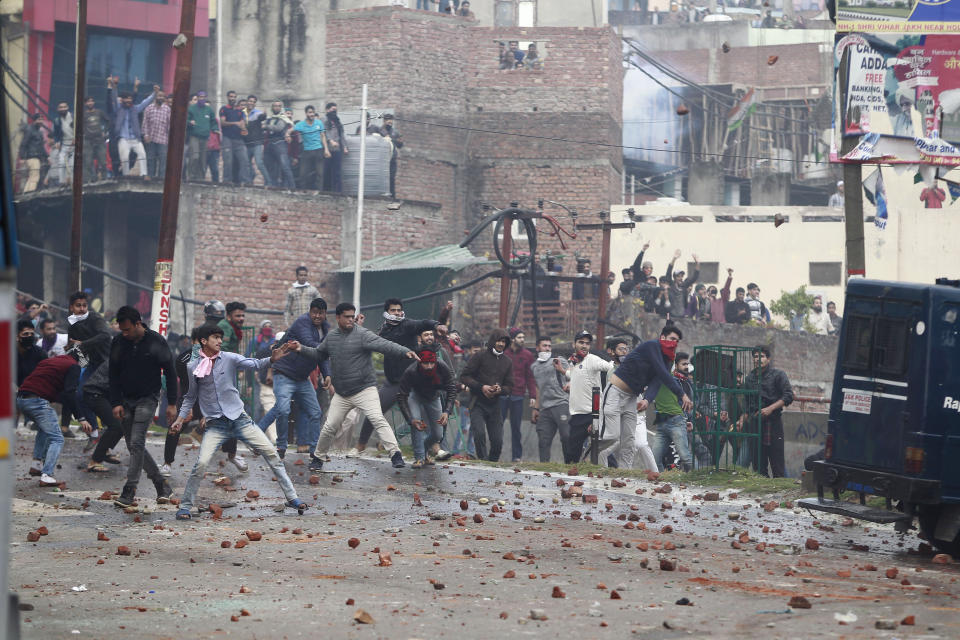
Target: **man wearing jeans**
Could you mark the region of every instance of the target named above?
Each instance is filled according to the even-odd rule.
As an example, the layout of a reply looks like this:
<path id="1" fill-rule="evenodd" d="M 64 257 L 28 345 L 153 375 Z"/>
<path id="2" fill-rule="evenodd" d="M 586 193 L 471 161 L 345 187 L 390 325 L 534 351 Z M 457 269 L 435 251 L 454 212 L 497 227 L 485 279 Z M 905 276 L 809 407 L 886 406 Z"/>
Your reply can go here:
<path id="1" fill-rule="evenodd" d="M 227 91 L 227 98 L 228 104 L 221 107 L 219 113 L 219 122 L 222 133 L 223 182 L 231 182 L 235 184 L 249 184 L 251 180 L 249 172 L 250 165 L 246 153 L 245 140 L 248 134 L 246 112 L 239 106 L 236 91 Z"/>
<path id="2" fill-rule="evenodd" d="M 536 406 L 537 387 L 531 371 L 531 366 L 535 359 L 531 351 L 525 348 L 525 333 L 517 328 L 513 328 L 508 332 L 511 339 L 510 346 L 504 354 L 512 361 L 513 388 L 510 396 L 500 396 L 500 409 L 503 422 L 509 417 L 511 430 L 511 436 L 512 462 L 519 462 L 522 458 L 522 436 L 521 429 L 524 410 L 524 397 L 529 394 L 531 407 Z"/>
<path id="3" fill-rule="evenodd" d="M 470 409 L 470 417 L 477 457 L 491 461 L 499 461 L 503 442 L 503 424 L 500 408 L 500 397 L 510 397 L 513 385 L 512 361 L 504 354 L 510 343 L 510 337 L 501 329 L 496 329 L 491 334 L 485 350 L 471 357 L 461 373 L 460 380 L 471 392 Z M 489 452 L 486 445 L 488 435 L 490 443 Z"/>
<path id="4" fill-rule="evenodd" d="M 144 110 L 142 123 L 143 137 L 147 154 L 148 174 L 152 178 L 164 179 L 165 170 L 169 137 L 171 110 L 167 102 L 166 93 L 156 87 L 154 102 Z"/>
<path id="5" fill-rule="evenodd" d="M 176 417 L 177 386 L 172 354 L 164 338 L 144 325 L 139 310 L 125 305 L 117 311 L 116 317 L 121 334 L 113 338 L 111 346 L 109 364 L 109 393 L 114 417 L 122 422 L 123 433 L 128 439 L 128 447 L 130 455 L 127 479 L 120 496 L 113 502 L 120 507 L 128 507 L 133 505 L 141 472 L 145 471 L 160 493 L 165 483 L 154 460 L 145 449 L 146 432 L 157 408 L 162 387 L 161 376 L 165 377 L 168 405 L 166 411 L 167 424 L 173 422 Z M 172 492 L 158 496 L 158 502 L 168 501 Z"/>
<path id="6" fill-rule="evenodd" d="M 240 439 L 256 454 L 261 455 L 271 468 L 286 499 L 286 505 L 296 508 L 301 514 L 308 506 L 299 498 L 276 450 L 270 443 L 266 436 L 246 413 L 235 383 L 238 369 L 263 369 L 299 346 L 296 342 L 290 342 L 273 351 L 270 357 L 259 359 L 246 358 L 236 353 L 220 351 L 224 333 L 218 326 L 204 325 L 197 332 L 201 347 L 201 358 L 192 362 L 188 367 L 191 383 L 176 420 L 170 426 L 171 432 L 178 433 L 196 403 L 205 419 L 206 434 L 202 441 L 199 455 L 188 481 L 176 516 L 178 520 L 190 520 L 193 501 L 206 469 L 222 442 L 232 438 Z"/>
<path id="7" fill-rule="evenodd" d="M 561 447 L 564 460 L 569 458 L 568 452 L 570 432 L 567 416 L 568 412 L 567 381 L 555 368 L 552 355 L 552 339 L 548 336 L 542 336 L 537 339 L 537 360 L 530 366 L 536 386 L 535 405 L 532 412 L 532 422 L 536 425 L 540 462 L 549 462 L 553 439 L 558 431 L 560 435 Z M 567 364 L 564 359 L 558 358 L 560 365 L 565 369 Z"/>
<path id="8" fill-rule="evenodd" d="M 317 116 L 314 105 L 307 105 L 305 109 L 306 119 L 297 122 L 293 129 L 299 134 L 302 145 L 299 167 L 302 189 L 322 189 L 323 185 L 322 175 L 324 159 L 331 156 L 328 146 L 323 122 Z"/>
<path id="9" fill-rule="evenodd" d="M 690 471 L 694 463 L 690 445 L 690 436 L 693 429 L 692 416 L 683 410 L 674 394 L 665 386 L 661 386 L 654 400 L 657 413 L 655 422 L 657 429 L 652 450 L 657 464 L 663 467 L 663 456 L 668 446 L 672 442 L 680 459 L 681 468 L 685 472 Z M 674 375 L 688 397 L 692 395 L 692 387 L 689 377 L 692 367 L 689 361 L 689 353 L 677 352 L 674 366 Z"/>
<path id="10" fill-rule="evenodd" d="M 397 403 L 403 416 L 411 427 L 415 462 L 412 468 L 420 468 L 427 464 L 433 464 L 434 459 L 446 460 L 450 454 L 438 448 L 458 394 L 458 386 L 449 367 L 438 359 L 436 349 L 431 346 L 423 346 L 416 352 L 421 362 L 410 365 L 401 377 L 397 397 Z M 427 456 L 428 450 L 433 458 Z"/>
<path id="11" fill-rule="evenodd" d="M 273 389 L 276 400 L 272 415 L 268 412 L 259 424 L 261 430 L 266 430 L 275 415 L 277 424 L 277 440 L 276 447 L 281 458 L 286 454 L 291 399 L 296 401 L 298 410 L 297 429 L 298 452 L 306 453 L 316 448 L 320 424 L 323 416 L 310 375 L 317 367 L 317 360 L 296 352 L 289 357 L 277 362 L 273 367 Z M 308 313 L 303 314 L 296 319 L 284 335 L 283 341 L 295 341 L 307 347 L 318 347 L 329 333 L 329 325 L 326 320 L 327 305 L 324 299 L 318 297 L 311 301 Z M 323 363 L 320 368 L 324 380 L 329 380 L 329 364 Z"/>
<path id="12" fill-rule="evenodd" d="M 82 415 L 77 400 L 77 388 L 81 367 L 86 364 L 86 360 L 79 348 L 74 348 L 67 354 L 41 360 L 20 386 L 16 398 L 17 408 L 26 418 L 36 423 L 38 430 L 36 436 L 30 475 L 40 475 L 40 486 L 56 486 L 58 482 L 53 475 L 64 443 L 64 438 L 59 425 L 59 417 L 51 406 L 50 402 L 62 402 L 65 409 L 80 419 L 81 428 L 88 434 L 92 429 L 90 424 Z"/>
<path id="13" fill-rule="evenodd" d="M 677 346 L 682 336 L 681 331 L 671 322 L 662 328 L 659 340 L 652 340 L 641 343 L 632 350 L 610 377 L 610 383 L 604 392 L 602 403 L 601 449 L 608 445 L 620 468 L 631 468 L 636 450 L 635 436 L 646 439 L 646 430 L 638 434 L 636 429 L 637 411 L 645 411 L 650 401 L 656 397 L 661 385 L 666 386 L 677 398 L 684 412 L 690 411 L 693 407 L 692 402 L 679 383 L 670 372 L 668 366 L 674 360 Z M 649 445 L 645 441 L 640 443 L 639 451 L 644 470 L 657 471 L 658 467 Z"/>
<path id="14" fill-rule="evenodd" d="M 376 377 L 372 362 L 372 352 L 379 352 L 386 356 L 405 356 L 409 358 L 417 358 L 416 354 L 405 347 L 385 339 L 356 324 L 356 308 L 352 303 L 342 302 L 336 308 L 337 326 L 331 330 L 317 348 L 299 346 L 299 352 L 317 364 L 329 357 L 331 361 L 331 373 L 324 381 L 324 388 L 336 387 L 310 466 L 311 471 L 322 471 L 322 456 L 327 453 L 339 427 L 349 411 L 355 408 L 363 412 L 372 423 L 380 440 L 390 453 L 393 468 L 401 468 L 405 465 L 391 425 L 386 420 L 380 407 L 380 399 L 376 389 Z"/>

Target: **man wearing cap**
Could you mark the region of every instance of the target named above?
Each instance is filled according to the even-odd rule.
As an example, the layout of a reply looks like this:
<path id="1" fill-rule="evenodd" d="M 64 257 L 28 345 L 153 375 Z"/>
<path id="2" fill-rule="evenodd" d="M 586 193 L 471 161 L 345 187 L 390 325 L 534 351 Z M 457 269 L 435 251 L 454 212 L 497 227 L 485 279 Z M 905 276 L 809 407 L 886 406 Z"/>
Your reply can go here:
<path id="1" fill-rule="evenodd" d="M 828 204 L 829 207 L 843 209 L 845 205 L 844 188 L 844 182 L 841 180 L 836 183 L 836 192 L 829 197 Z"/>
<path id="2" fill-rule="evenodd" d="M 574 352 L 565 364 L 560 358 L 554 358 L 554 366 L 569 382 L 569 423 L 570 431 L 568 447 L 565 453 L 565 463 L 575 463 L 580 460 L 584 444 L 593 427 L 592 409 L 593 405 L 593 388 L 601 388 L 601 373 L 611 373 L 616 365 L 589 352 L 594 336 L 586 331 L 581 331 L 574 337 Z"/>
<path id="3" fill-rule="evenodd" d="M 401 377 L 397 397 L 397 403 L 404 418 L 410 426 L 415 460 L 411 467 L 420 468 L 435 461 L 426 452 L 435 453 L 440 460 L 450 456 L 438 448 L 443 436 L 443 430 L 447 424 L 458 394 L 458 386 L 450 368 L 437 358 L 437 348 L 433 345 L 423 345 L 415 351 L 420 361 L 409 365 Z"/>
<path id="4" fill-rule="evenodd" d="M 682 333 L 674 324 L 668 322 L 661 331 L 659 340 L 646 341 L 636 346 L 626 357 L 610 378 L 610 384 L 604 392 L 601 405 L 602 415 L 601 446 L 610 446 L 620 468 L 631 468 L 637 445 L 634 441 L 638 435 L 644 442 L 639 442 L 639 452 L 644 470 L 657 471 L 658 467 L 649 445 L 645 442 L 647 432 L 636 433 L 637 411 L 645 411 L 650 402 L 655 399 L 662 386 L 666 386 L 676 397 L 684 413 L 692 409 L 692 402 L 679 383 L 670 371 Z"/>

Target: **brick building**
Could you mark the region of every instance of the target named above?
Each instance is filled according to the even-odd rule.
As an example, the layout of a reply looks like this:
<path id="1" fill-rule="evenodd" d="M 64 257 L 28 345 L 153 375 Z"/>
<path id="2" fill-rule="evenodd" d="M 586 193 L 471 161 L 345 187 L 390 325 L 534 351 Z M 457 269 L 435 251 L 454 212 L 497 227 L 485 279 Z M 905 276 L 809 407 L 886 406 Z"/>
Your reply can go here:
<path id="1" fill-rule="evenodd" d="M 397 182 L 398 209 L 385 199 L 371 198 L 365 216 L 365 259 L 455 243 L 483 216 L 482 202 L 504 207 L 515 201 L 532 209 L 540 198 L 561 202 L 585 213 L 604 211 L 619 200 L 622 160 L 618 146 L 621 134 L 622 71 L 619 40 L 609 28 L 539 27 L 481 27 L 475 22 L 401 8 L 383 7 L 326 13 L 326 86 L 301 88 L 315 105 L 335 99 L 344 111 L 359 104 L 362 83 L 369 83 L 369 104 L 389 105 L 405 138 Z M 308 264 L 314 284 L 327 283 L 322 292 L 331 302 L 341 299 L 337 269 L 352 263 L 354 198 L 331 194 L 268 192 L 242 187 L 183 185 L 174 289 L 193 299 L 240 298 L 253 307 L 278 309 L 296 264 Z M 84 259 L 144 285 L 151 283 L 161 186 L 119 183 L 87 188 Z M 26 195 L 19 203 L 29 221 L 22 238 L 49 251 L 66 253 L 65 239 L 49 231 L 69 226 L 70 205 L 67 193 Z M 63 300 L 62 268 L 54 257 L 34 255 L 21 274 L 21 288 L 49 299 Z M 545 62 L 541 70 L 498 70 L 498 41 L 536 42 Z M 136 299 L 134 289 L 87 274 L 94 289 L 104 288 L 107 310 Z M 579 236 L 566 252 L 581 251 L 599 267 L 599 237 Z M 492 251 L 489 236 L 482 236 L 471 249 L 479 256 Z M 560 249 L 555 239 L 541 233 L 540 251 Z M 262 94 L 264 102 L 271 97 L 256 86 L 228 87 Z M 183 312 L 174 308 L 174 327 Z M 565 273 L 575 269 L 568 257 Z M 561 220 L 572 231 L 571 219 Z"/>

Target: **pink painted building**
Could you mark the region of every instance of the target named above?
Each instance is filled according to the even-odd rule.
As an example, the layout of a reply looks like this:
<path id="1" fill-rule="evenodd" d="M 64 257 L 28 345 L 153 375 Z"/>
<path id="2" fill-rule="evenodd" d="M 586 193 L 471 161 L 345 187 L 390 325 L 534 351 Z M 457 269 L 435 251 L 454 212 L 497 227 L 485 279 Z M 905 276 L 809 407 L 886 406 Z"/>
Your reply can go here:
<path id="1" fill-rule="evenodd" d="M 156 83 L 168 90 L 172 89 L 176 57 L 171 42 L 179 31 L 182 0 L 88 0 L 87 33 L 87 95 L 92 95 L 101 106 L 105 97 L 107 75 L 119 76 L 119 90 L 132 90 L 135 78 L 140 78 L 142 96 Z M 75 0 L 23 0 L 23 22 L 26 32 L 25 68 L 29 85 L 53 105 L 61 99 L 73 103 L 75 60 L 74 54 L 77 12 Z M 205 89 L 207 74 L 207 40 L 209 35 L 208 0 L 198 0 L 195 33 L 193 87 Z"/>

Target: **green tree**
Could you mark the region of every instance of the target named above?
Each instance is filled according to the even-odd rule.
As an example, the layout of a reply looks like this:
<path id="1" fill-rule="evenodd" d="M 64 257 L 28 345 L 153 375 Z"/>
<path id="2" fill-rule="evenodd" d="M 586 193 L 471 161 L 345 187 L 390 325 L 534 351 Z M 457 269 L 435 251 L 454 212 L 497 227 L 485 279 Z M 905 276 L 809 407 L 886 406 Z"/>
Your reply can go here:
<path id="1" fill-rule="evenodd" d="M 809 333 L 812 329 L 806 319 L 806 315 L 812 306 L 814 296 L 806 292 L 806 285 L 799 287 L 795 292 L 782 292 L 781 297 L 776 300 L 771 302 L 770 307 L 771 312 L 787 319 L 788 323 L 795 315 L 804 317 L 804 327 Z"/>

